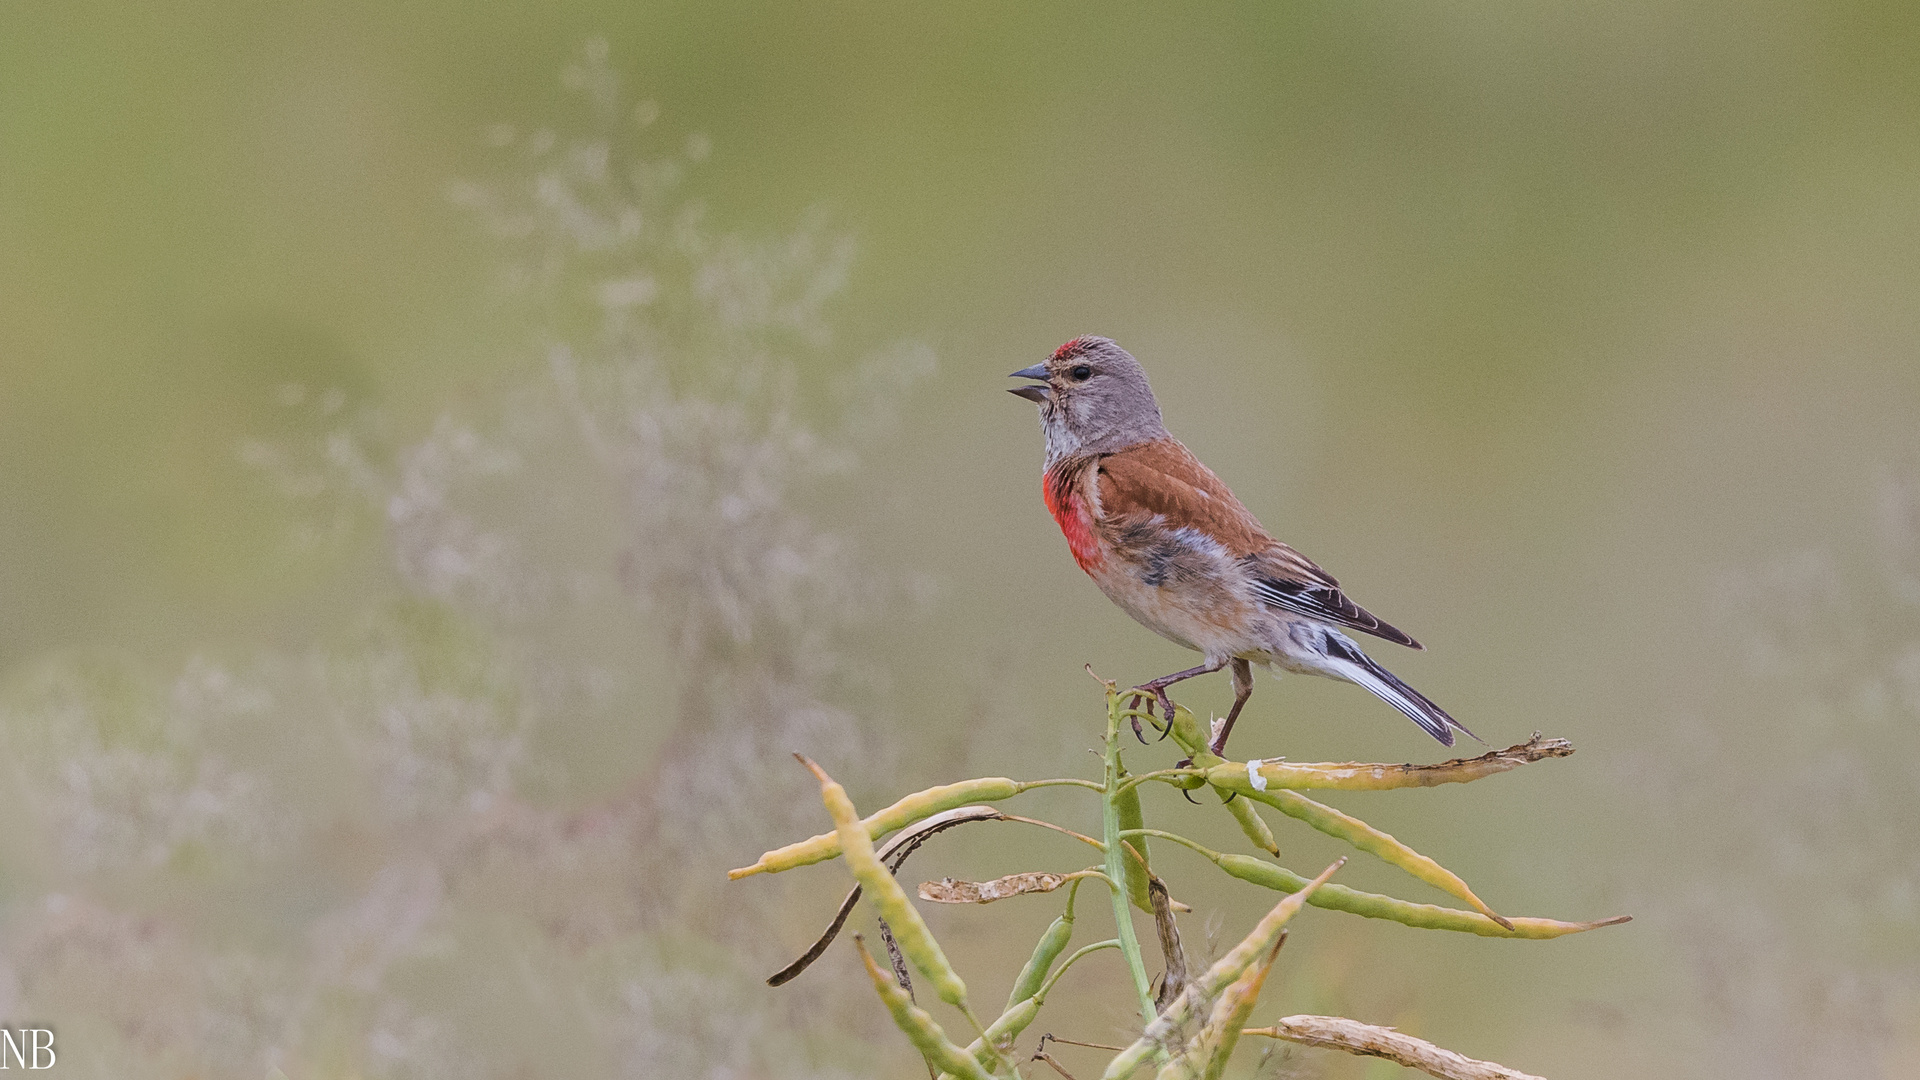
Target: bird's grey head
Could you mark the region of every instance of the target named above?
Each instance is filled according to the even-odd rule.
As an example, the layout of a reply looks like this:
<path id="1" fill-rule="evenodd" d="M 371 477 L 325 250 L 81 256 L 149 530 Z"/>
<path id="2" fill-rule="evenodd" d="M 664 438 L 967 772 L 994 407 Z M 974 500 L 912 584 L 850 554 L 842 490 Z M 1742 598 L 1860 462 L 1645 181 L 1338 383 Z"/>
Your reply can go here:
<path id="1" fill-rule="evenodd" d="M 1013 373 L 1011 377 L 1034 379 L 1036 384 L 1012 388 L 1010 392 L 1038 403 L 1049 465 L 1069 456 L 1110 453 L 1167 436 L 1160 411 L 1141 364 L 1122 348 L 1105 337 L 1081 336 L 1064 343 L 1044 362 Z"/>

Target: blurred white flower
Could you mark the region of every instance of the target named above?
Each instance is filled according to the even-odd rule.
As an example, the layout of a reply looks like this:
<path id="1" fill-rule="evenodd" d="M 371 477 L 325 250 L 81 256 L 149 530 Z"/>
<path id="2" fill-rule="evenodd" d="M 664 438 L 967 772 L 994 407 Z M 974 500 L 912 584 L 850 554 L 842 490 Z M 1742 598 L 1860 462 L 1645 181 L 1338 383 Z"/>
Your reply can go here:
<path id="1" fill-rule="evenodd" d="M 869 1048 L 826 1045 L 758 981 L 775 964 L 782 888 L 720 890 L 729 861 L 817 822 L 818 805 L 788 751 L 888 768 L 891 748 L 845 699 L 853 667 L 837 645 L 847 629 L 895 607 L 909 593 L 806 510 L 818 483 L 849 474 L 931 357 L 904 346 L 850 364 L 832 352 L 828 302 L 844 285 L 852 246 L 812 216 L 790 235 L 760 242 L 715 231 L 680 188 L 710 146 L 695 136 L 678 156 L 650 157 L 636 141 L 658 108 L 625 101 L 599 41 L 563 74 L 593 120 L 585 134 L 498 124 L 484 138 L 507 161 L 498 177 L 452 188 L 508 252 L 505 278 L 546 347 L 543 363 L 409 437 L 339 387 L 288 384 L 276 392 L 295 434 L 249 442 L 239 450 L 300 512 L 297 549 L 348 558 L 377 540 L 388 573 L 354 628 L 229 662 L 195 659 L 169 681 L 129 664 L 50 659 L 0 695 L 0 726 L 16 743 L 10 782 L 46 853 L 15 890 L 44 897 L 0 916 L 0 1005 L 100 1031 L 88 1059 L 119 1076 L 361 1074 L 373 1078 L 556 1075 L 825 1078 L 874 1075 Z M 555 749 L 587 716 L 644 730 L 653 749 L 629 762 L 619 786 L 579 798 Z M 834 1020 L 849 1032 L 876 1031 L 883 1020 L 864 1007 Z M 836 396 L 809 393 L 831 368 L 861 384 Z"/>

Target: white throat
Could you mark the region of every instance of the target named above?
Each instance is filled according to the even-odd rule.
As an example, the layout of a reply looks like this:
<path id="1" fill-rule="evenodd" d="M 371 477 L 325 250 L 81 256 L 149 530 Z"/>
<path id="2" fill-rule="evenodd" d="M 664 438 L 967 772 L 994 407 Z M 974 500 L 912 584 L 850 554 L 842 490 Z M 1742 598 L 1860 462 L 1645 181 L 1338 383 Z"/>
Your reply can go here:
<path id="1" fill-rule="evenodd" d="M 1049 470 L 1059 461 L 1079 455 L 1084 443 L 1066 422 L 1059 407 L 1050 402 L 1039 410 L 1042 430 L 1045 443 L 1046 457 L 1045 465 Z"/>

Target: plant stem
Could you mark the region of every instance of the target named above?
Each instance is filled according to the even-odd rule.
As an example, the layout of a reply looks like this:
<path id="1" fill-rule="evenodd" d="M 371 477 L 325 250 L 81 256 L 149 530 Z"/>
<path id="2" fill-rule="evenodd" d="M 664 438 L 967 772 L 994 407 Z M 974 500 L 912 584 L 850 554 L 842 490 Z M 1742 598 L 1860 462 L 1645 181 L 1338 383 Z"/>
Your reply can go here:
<path id="1" fill-rule="evenodd" d="M 1052 987 L 1067 970 L 1082 957 L 1098 951 L 1119 947 L 1118 939 L 1110 939 L 1081 947 L 1073 953 L 1054 971 L 1048 975 L 1039 992 L 1042 997 L 1051 992 Z"/>
<path id="2" fill-rule="evenodd" d="M 1122 790 L 1130 789 L 1150 780 L 1170 782 L 1183 777 L 1203 777 L 1207 774 L 1204 769 L 1184 768 L 1169 768 L 1130 776 L 1122 783 Z"/>
<path id="3" fill-rule="evenodd" d="M 1105 750 L 1105 780 L 1102 799 L 1107 875 L 1116 882 L 1125 880 L 1127 854 L 1120 841 L 1121 819 L 1119 802 L 1122 779 L 1120 752 L 1121 717 L 1118 709 L 1119 695 L 1109 690 L 1108 701 L 1109 711 Z M 1134 982 L 1144 1024 L 1151 1024 L 1157 1016 L 1150 985 L 1132 920 L 1129 900 L 1124 890 L 1110 890 L 1116 922 L 1116 935 Z"/>

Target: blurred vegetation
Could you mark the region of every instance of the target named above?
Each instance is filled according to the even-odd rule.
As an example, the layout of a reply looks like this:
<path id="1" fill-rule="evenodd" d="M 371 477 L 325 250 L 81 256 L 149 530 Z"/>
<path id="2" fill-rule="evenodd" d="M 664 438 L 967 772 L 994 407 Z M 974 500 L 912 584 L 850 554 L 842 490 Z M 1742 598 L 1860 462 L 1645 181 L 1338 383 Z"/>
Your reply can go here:
<path id="1" fill-rule="evenodd" d="M 1499 746 L 1543 729 L 1581 746 L 1579 780 L 1527 775 L 1366 809 L 1515 910 L 1633 911 L 1631 927 L 1525 948 L 1368 926 L 1308 910 L 1265 998 L 1392 1025 L 1545 1075 L 1908 1076 L 1920 1063 L 1920 893 L 1912 833 L 1920 743 L 1920 456 L 1920 190 L 1920 11 L 1885 3 L 1126 6 L 832 3 L 385 5 L 204 2 L 112 7 L 85 1 L 0 12 L 0 725 L 11 751 L 0 797 L 0 1018 L 57 1025 L 63 1068 L 93 1076 L 572 1075 L 890 1075 L 914 1065 L 872 1009 L 850 953 L 818 965 L 839 990 L 770 994 L 758 979 L 804 945 L 838 894 L 804 880 L 742 895 L 722 872 L 815 820 L 786 751 L 805 750 L 865 804 L 952 775 L 1073 773 L 1085 759 L 1083 662 L 1130 683 L 1178 659 L 1079 579 L 1034 494 L 1039 441 L 1001 376 L 1078 332 L 1111 334 L 1147 364 L 1173 427 L 1274 528 L 1431 647 L 1401 673 Z M 1428 751 L 1365 695 L 1294 681 L 1258 696 L 1235 741 L 1268 758 L 1393 761 Z M 967 970 L 1018 971 L 976 912 L 933 910 L 928 922 Z M 1136 1019 L 1063 981 L 1048 1007 L 1112 1037 Z M 1009 853 L 958 835 L 930 873 L 990 878 Z M 1205 807 L 1176 829 L 1222 851 L 1240 834 Z M 1339 1077 L 1358 1067 L 1304 1050 L 1265 1068 Z M 1250 926 L 1266 906 L 1222 896 L 1222 926 Z M 1335 842 L 1306 836 L 1288 861 L 1320 866 Z M 1188 690 L 1195 711 L 1225 707 L 1225 685 Z M 1083 961 L 1090 978 L 1122 976 L 1106 953 Z"/>

